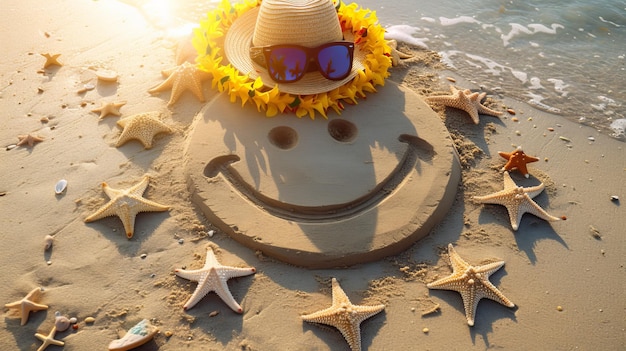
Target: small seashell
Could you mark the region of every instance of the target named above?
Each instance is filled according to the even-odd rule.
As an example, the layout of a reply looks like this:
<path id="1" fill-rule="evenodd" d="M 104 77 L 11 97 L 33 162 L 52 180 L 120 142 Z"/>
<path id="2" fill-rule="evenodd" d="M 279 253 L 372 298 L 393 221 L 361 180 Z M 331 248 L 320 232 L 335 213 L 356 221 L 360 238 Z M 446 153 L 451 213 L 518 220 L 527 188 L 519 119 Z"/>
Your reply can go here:
<path id="1" fill-rule="evenodd" d="M 163 334 L 168 338 L 172 336 L 173 334 L 173 332 L 172 332 L 168 330 L 169 331 L 167 331 Z"/>
<path id="2" fill-rule="evenodd" d="M 183 240 L 182 238 L 178 240 L 178 243 L 182 245 L 184 242 L 184 238 Z"/>
<path id="3" fill-rule="evenodd" d="M 66 330 L 70 327 L 71 322 L 69 321 L 71 320 L 66 317 L 61 315 L 57 311 L 58 315 L 55 316 L 55 326 L 57 330 L 57 331 L 62 332 Z"/>
<path id="4" fill-rule="evenodd" d="M 17 145 L 15 144 L 9 144 L 11 145 L 6 146 L 6 151 L 9 151 L 17 147 Z"/>
<path id="5" fill-rule="evenodd" d="M 141 254 L 140 257 L 141 259 L 145 259 L 147 256 L 147 254 L 143 253 L 145 254 Z"/>
<path id="6" fill-rule="evenodd" d="M 92 84 L 86 84 L 76 92 L 78 93 L 76 94 L 82 94 L 88 91 L 95 89 L 95 86 Z"/>
<path id="7" fill-rule="evenodd" d="M 50 249 L 51 248 L 53 244 L 54 238 L 52 235 L 46 235 L 44 239 L 45 245 L 45 249 L 46 251 Z"/>
<path id="8" fill-rule="evenodd" d="M 113 340 L 108 347 L 109 351 L 123 351 L 132 349 L 144 344 L 152 339 L 159 330 L 146 319 L 144 319 L 130 329 L 126 333 L 121 339 Z"/>
<path id="9" fill-rule="evenodd" d="M 58 181 L 55 186 L 55 192 L 57 195 L 63 193 L 65 190 L 67 186 L 67 180 L 63 179 L 62 179 Z"/>
<path id="10" fill-rule="evenodd" d="M 619 200 L 619 197 L 616 195 L 612 195 L 611 197 L 610 195 L 610 200 L 616 202 L 620 201 Z"/>
<path id="11" fill-rule="evenodd" d="M 72 327 L 72 329 L 77 330 L 79 327 L 79 325 L 77 324 L 73 324 Z"/>
<path id="12" fill-rule="evenodd" d="M 595 141 L 595 138 L 591 136 L 587 138 L 589 141 Z"/>
<path id="13" fill-rule="evenodd" d="M 512 115 L 516 115 L 516 111 L 513 109 L 509 108 L 508 110 L 507 108 L 507 112 Z"/>
<path id="14" fill-rule="evenodd" d="M 98 70 L 96 73 L 97 78 L 101 81 L 110 82 L 116 82 L 118 78 L 118 74 L 114 71 L 110 70 Z"/>
<path id="15" fill-rule="evenodd" d="M 214 230 L 210 230 L 208 233 L 209 238 L 210 237 L 214 237 L 212 236 L 216 233 L 215 232 Z"/>
<path id="16" fill-rule="evenodd" d="M 218 315 L 219 313 L 219 311 L 215 310 L 217 311 L 213 311 L 209 313 L 209 317 L 214 317 Z"/>
<path id="17" fill-rule="evenodd" d="M 564 141 L 569 142 L 572 141 L 568 138 L 563 136 L 559 136 L 559 140 L 560 139 Z"/>
<path id="18" fill-rule="evenodd" d="M 76 317 L 73 317 L 69 319 L 71 324 L 76 324 L 78 320 L 77 319 Z"/>
<path id="19" fill-rule="evenodd" d="M 90 324 L 95 322 L 95 318 L 90 316 L 91 317 L 86 317 L 84 321 L 86 322 L 84 323 Z"/>
<path id="20" fill-rule="evenodd" d="M 422 331 L 424 334 L 428 334 L 429 332 L 429 328 L 426 327 L 422 329 Z"/>
<path id="21" fill-rule="evenodd" d="M 446 81 L 447 80 L 454 83 L 455 81 L 456 83 L 456 79 L 452 77 L 446 77 Z"/>

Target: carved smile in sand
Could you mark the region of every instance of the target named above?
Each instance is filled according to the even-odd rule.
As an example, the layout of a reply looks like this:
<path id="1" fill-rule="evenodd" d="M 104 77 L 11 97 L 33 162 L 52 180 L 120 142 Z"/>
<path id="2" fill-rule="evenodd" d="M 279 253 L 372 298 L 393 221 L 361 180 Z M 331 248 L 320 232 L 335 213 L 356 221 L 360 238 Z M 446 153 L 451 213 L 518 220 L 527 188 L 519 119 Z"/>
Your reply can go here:
<path id="1" fill-rule="evenodd" d="M 214 157 L 204 169 L 204 175 L 209 178 L 214 178 L 220 174 L 229 182 L 237 192 L 258 207 L 263 209 L 272 215 L 286 220 L 308 222 L 340 220 L 363 212 L 375 206 L 381 202 L 397 188 L 416 165 L 419 153 L 425 160 L 432 159 L 433 147 L 417 136 L 401 134 L 397 140 L 407 144 L 406 150 L 401 160 L 388 176 L 365 194 L 350 201 L 339 203 L 320 204 L 316 206 L 284 202 L 265 195 L 248 183 L 231 164 L 242 160 L 239 156 L 235 154 Z M 280 126 L 271 130 L 268 136 L 271 142 L 281 149 L 289 149 L 297 143 L 297 136 L 296 131 L 288 127 Z M 334 127 L 349 128 L 349 133 L 341 133 L 337 140 L 345 142 L 352 138 L 352 134 L 356 132 L 356 126 L 342 118 L 329 122 L 329 131 L 332 137 Z M 333 196 L 328 196 L 328 202 L 332 201 Z"/>
<path id="2" fill-rule="evenodd" d="M 389 82 L 383 89 L 354 106 L 350 106 L 340 114 L 313 120 L 299 119 L 291 115 L 264 118 L 254 109 L 244 109 L 230 103 L 227 97 L 219 96 L 204 108 L 194 122 L 185 154 L 185 171 L 194 201 L 211 222 L 243 244 L 268 255 L 295 265 L 316 268 L 340 266 L 375 260 L 403 250 L 425 235 L 446 213 L 454 198 L 460 175 L 460 169 L 448 132 L 439 117 L 415 93 Z"/>

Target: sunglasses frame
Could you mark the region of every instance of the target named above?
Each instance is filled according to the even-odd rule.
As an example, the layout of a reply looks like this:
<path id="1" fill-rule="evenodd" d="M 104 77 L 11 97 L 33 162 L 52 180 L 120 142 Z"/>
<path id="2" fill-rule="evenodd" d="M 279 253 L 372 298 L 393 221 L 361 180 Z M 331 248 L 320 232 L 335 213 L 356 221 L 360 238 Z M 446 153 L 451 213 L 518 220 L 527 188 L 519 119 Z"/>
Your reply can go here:
<path id="1" fill-rule="evenodd" d="M 268 73 L 273 80 L 278 83 L 292 83 L 302 79 L 307 72 L 316 71 L 316 70 L 327 79 L 337 81 L 344 79 L 351 74 L 354 57 L 354 49 L 355 45 L 353 42 L 345 41 L 338 41 L 323 44 L 315 48 L 311 48 L 293 44 L 284 44 L 256 47 L 254 46 L 250 47 L 250 57 L 255 62 L 268 70 Z M 284 48 L 302 50 L 306 56 L 306 61 L 302 69 L 302 73 L 294 80 L 281 80 L 273 77 L 267 64 L 270 60 L 271 55 L 273 50 Z M 350 57 L 349 66 L 345 74 L 339 77 L 334 78 L 327 76 L 320 66 L 317 57 L 320 51 L 332 46 L 342 46 L 347 48 Z M 309 66 L 312 61 L 314 66 Z"/>

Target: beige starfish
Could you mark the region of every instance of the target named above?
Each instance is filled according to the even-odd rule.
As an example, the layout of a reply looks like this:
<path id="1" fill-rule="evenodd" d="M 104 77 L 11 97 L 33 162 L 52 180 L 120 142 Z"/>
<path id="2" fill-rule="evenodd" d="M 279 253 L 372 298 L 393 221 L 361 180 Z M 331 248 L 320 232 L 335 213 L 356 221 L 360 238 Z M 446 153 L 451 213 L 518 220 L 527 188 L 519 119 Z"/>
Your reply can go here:
<path id="1" fill-rule="evenodd" d="M 324 324 L 332 326 L 338 329 L 342 334 L 348 343 L 352 351 L 361 351 L 361 346 L 360 325 L 362 321 L 384 310 L 385 305 L 374 305 L 370 306 L 360 305 L 353 305 L 335 278 L 332 278 L 332 304 L 329 308 L 310 314 L 301 316 L 304 321 Z"/>
<path id="2" fill-rule="evenodd" d="M 430 103 L 438 104 L 463 110 L 469 114 L 475 124 L 479 124 L 479 114 L 491 115 L 496 117 L 502 115 L 502 112 L 490 109 L 480 103 L 487 93 L 473 93 L 468 89 L 460 90 L 451 85 L 450 87 L 451 95 L 439 95 L 426 97 L 426 101 Z"/>
<path id="3" fill-rule="evenodd" d="M 227 281 L 231 278 L 245 276 L 256 273 L 256 269 L 252 267 L 243 268 L 239 267 L 225 266 L 220 264 L 211 248 L 208 248 L 204 268 L 193 270 L 176 269 L 175 274 L 182 278 L 198 282 L 196 289 L 188 301 L 183 306 L 184 310 L 188 310 L 194 306 L 205 296 L 212 291 L 216 293 L 232 310 L 238 313 L 243 313 L 242 307 L 236 302 L 228 288 Z"/>
<path id="4" fill-rule="evenodd" d="M 64 346 L 64 342 L 59 340 L 54 339 L 57 330 L 55 325 L 53 327 L 49 334 L 45 335 L 38 333 L 34 334 L 36 338 L 43 342 L 43 343 L 37 350 L 37 351 L 41 351 L 45 350 L 48 346 L 52 345 L 59 346 Z"/>
<path id="5" fill-rule="evenodd" d="M 172 129 L 158 119 L 159 113 L 157 112 L 147 112 L 133 115 L 129 117 L 118 120 L 117 125 L 124 129 L 123 130 L 116 144 L 116 148 L 121 146 L 130 140 L 137 140 L 141 142 L 146 150 L 152 147 L 153 138 L 160 133 L 172 133 Z"/>
<path id="6" fill-rule="evenodd" d="M 46 62 L 45 62 L 43 67 L 44 69 L 52 65 L 62 66 L 62 64 L 58 61 L 58 57 L 62 54 L 54 54 L 52 55 L 48 53 L 44 53 L 46 54 L 39 54 L 42 56 L 46 58 Z"/>
<path id="7" fill-rule="evenodd" d="M 171 105 L 177 101 L 184 91 L 188 90 L 192 92 L 201 102 L 205 102 L 202 86 L 203 81 L 209 78 L 209 74 L 199 69 L 194 65 L 188 62 L 185 62 L 180 65 L 170 69 L 162 71 L 162 75 L 167 79 L 157 86 L 148 91 L 153 94 L 170 89 L 172 90 L 168 105 Z"/>
<path id="8" fill-rule="evenodd" d="M 389 46 L 391 50 L 390 53 L 392 62 L 392 66 L 397 66 L 401 64 L 403 59 L 408 59 L 413 57 L 413 55 L 407 54 L 402 52 L 398 50 L 397 49 L 398 44 L 396 40 L 392 39 L 390 40 L 386 40 L 387 45 Z"/>
<path id="9" fill-rule="evenodd" d="M 33 312 L 43 310 L 47 310 L 49 306 L 41 304 L 34 302 L 38 300 L 43 290 L 38 287 L 29 292 L 23 299 L 11 303 L 5 304 L 5 307 L 14 310 L 20 315 L 21 319 L 21 325 L 25 325 L 28 320 L 30 312 Z"/>
<path id="10" fill-rule="evenodd" d="M 100 112 L 99 119 L 103 119 L 105 117 L 109 115 L 121 116 L 119 109 L 127 103 L 126 101 L 121 101 L 117 102 L 113 102 L 101 103 L 101 106 L 98 108 L 90 110 L 93 112 Z"/>
<path id="11" fill-rule="evenodd" d="M 458 255 L 451 244 L 448 244 L 448 252 L 451 265 L 453 269 L 453 273 L 449 276 L 426 285 L 430 289 L 454 290 L 460 293 L 464 304 L 466 318 L 469 326 L 473 326 L 476 312 L 479 301 L 483 298 L 487 298 L 509 307 L 514 307 L 514 304 L 499 291 L 489 280 L 489 276 L 502 267 L 506 262 L 500 261 L 478 266 L 471 266 Z"/>
<path id="12" fill-rule="evenodd" d="M 484 196 L 474 196 L 473 199 L 481 203 L 494 204 L 505 206 L 509 214 L 511 225 L 514 231 L 518 229 L 523 214 L 530 213 L 542 219 L 549 221 L 557 221 L 565 218 L 555 217 L 549 214 L 536 203 L 532 199 L 544 190 L 544 186 L 543 182 L 536 186 L 524 188 L 516 185 L 507 171 L 503 172 L 504 182 L 504 189 L 495 193 Z"/>
<path id="13" fill-rule="evenodd" d="M 108 186 L 106 182 L 102 182 L 102 189 L 111 200 L 85 219 L 84 222 L 92 222 L 110 216 L 118 216 L 122 222 L 128 239 L 133 238 L 135 219 L 136 215 L 141 212 L 156 212 L 170 210 L 169 206 L 162 205 L 142 197 L 149 184 L 149 176 L 144 176 L 141 182 L 125 190 L 114 189 Z"/>
<path id="14" fill-rule="evenodd" d="M 28 135 L 18 135 L 18 141 L 17 146 L 25 146 L 26 144 L 30 147 L 31 147 L 37 142 L 45 141 L 44 140 L 44 138 L 30 134 L 26 134 Z"/>

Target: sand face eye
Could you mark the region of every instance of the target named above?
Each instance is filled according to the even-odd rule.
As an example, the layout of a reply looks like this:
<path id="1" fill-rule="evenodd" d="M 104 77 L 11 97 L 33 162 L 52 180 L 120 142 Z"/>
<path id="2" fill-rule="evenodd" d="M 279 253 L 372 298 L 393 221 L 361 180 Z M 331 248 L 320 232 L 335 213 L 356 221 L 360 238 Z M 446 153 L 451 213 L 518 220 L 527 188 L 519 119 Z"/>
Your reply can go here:
<path id="1" fill-rule="evenodd" d="M 339 142 L 346 143 L 353 141 L 356 137 L 358 133 L 358 130 L 355 124 L 344 119 L 332 119 L 328 124 L 328 132 L 332 138 Z"/>
<path id="2" fill-rule="evenodd" d="M 275 146 L 281 149 L 286 150 L 291 149 L 297 145 L 298 141 L 298 134 L 293 128 L 285 126 L 279 126 L 270 130 L 268 134 L 269 141 Z"/>

